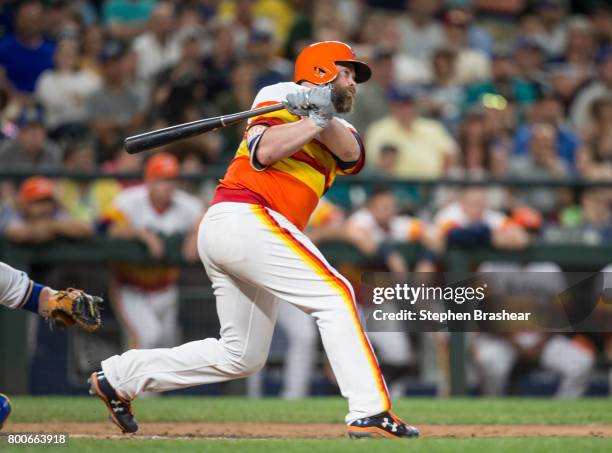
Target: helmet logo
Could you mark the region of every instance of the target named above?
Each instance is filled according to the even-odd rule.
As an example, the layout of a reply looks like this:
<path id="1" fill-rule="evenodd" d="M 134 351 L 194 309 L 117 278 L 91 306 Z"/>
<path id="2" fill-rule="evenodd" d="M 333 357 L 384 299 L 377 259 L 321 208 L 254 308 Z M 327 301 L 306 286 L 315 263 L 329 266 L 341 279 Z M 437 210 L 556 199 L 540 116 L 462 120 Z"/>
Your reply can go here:
<path id="1" fill-rule="evenodd" d="M 316 66 L 315 65 L 314 69 L 318 77 L 323 77 L 327 74 L 327 70 L 326 70 L 323 68 Z"/>

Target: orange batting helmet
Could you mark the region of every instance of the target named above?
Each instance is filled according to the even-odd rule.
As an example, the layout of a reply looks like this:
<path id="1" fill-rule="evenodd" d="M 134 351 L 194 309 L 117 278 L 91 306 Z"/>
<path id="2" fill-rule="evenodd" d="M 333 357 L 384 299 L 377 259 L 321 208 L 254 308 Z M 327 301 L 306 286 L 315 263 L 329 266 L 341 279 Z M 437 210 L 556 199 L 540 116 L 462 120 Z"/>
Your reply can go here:
<path id="1" fill-rule="evenodd" d="M 349 45 L 338 41 L 324 41 L 309 45 L 302 50 L 296 59 L 294 80 L 297 84 L 303 81 L 307 81 L 317 85 L 329 83 L 335 79 L 338 73 L 335 65 L 341 63 L 352 63 L 355 70 L 355 81 L 358 83 L 366 82 L 371 76 L 371 70 L 367 64 L 355 59 L 355 53 Z"/>

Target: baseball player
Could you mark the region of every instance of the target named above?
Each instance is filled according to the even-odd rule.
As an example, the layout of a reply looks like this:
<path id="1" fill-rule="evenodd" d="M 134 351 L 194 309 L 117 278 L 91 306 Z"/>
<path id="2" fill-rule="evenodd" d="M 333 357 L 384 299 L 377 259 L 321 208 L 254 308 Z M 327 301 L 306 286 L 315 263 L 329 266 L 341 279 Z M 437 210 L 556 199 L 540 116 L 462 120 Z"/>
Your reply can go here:
<path id="1" fill-rule="evenodd" d="M 103 302 L 101 298 L 89 295 L 78 289 L 69 288 L 63 291 L 57 291 L 47 286 L 38 283 L 31 280 L 26 273 L 15 269 L 8 265 L 0 262 L 0 304 L 10 309 L 22 309 L 30 311 L 39 315 L 53 323 L 64 326 L 77 325 L 87 332 L 94 332 L 101 324 L 99 305 Z M 10 413 L 11 405 L 7 396 L 0 393 L 0 429 Z"/>
<path id="2" fill-rule="evenodd" d="M 147 162 L 145 169 L 146 184 L 126 189 L 118 195 L 106 217 L 110 222 L 109 235 L 113 237 L 138 239 L 144 243 L 152 256 L 158 257 L 164 254 L 162 237 L 177 234 L 187 234 L 184 244 L 184 255 L 190 262 L 192 253 L 195 257 L 197 228 L 204 208 L 197 198 L 177 188 L 176 178 L 181 170 L 178 161 L 172 154 L 158 153 Z M 147 264 L 119 264 L 114 267 L 113 306 L 128 335 L 130 348 L 148 348 L 175 346 L 178 335 L 178 289 L 176 283 L 180 271 L 174 266 L 161 263 Z"/>
<path id="3" fill-rule="evenodd" d="M 361 139 L 354 127 L 334 114 L 350 112 L 356 91 L 355 85 L 370 79 L 370 67 L 357 59 L 349 46 L 336 40 L 308 45 L 296 59 L 294 81 L 264 87 L 256 96 L 253 107 L 282 103 L 286 108 L 250 119 L 241 143 L 199 228 L 198 250 L 214 289 L 221 328 L 220 337 L 191 342 L 171 349 L 131 350 L 102 361 L 102 371 L 91 374 L 90 389 L 106 403 L 112 420 L 125 432 L 135 432 L 137 428 L 130 401 L 143 391 L 159 392 L 248 376 L 258 371 L 266 362 L 279 303 L 290 303 L 314 317 L 342 395 L 348 399 L 349 409 L 346 420 L 350 437 L 415 437 L 419 430 L 406 424 L 392 413 L 388 391 L 369 341 L 361 327 L 351 286 L 327 261 L 303 232 L 312 211 L 338 174 L 356 174 L 366 161 Z"/>

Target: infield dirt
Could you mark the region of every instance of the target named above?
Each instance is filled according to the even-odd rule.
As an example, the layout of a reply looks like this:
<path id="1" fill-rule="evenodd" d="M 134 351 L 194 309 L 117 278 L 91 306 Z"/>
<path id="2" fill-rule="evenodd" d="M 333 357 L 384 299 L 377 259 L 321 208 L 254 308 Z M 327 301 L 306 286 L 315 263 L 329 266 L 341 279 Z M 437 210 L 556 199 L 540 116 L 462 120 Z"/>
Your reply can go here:
<path id="1" fill-rule="evenodd" d="M 250 422 L 228 423 L 184 422 L 151 422 L 141 423 L 138 433 L 134 435 L 121 435 L 117 427 L 109 422 L 9 423 L 5 425 L 3 432 L 66 432 L 75 437 L 84 438 L 115 438 L 119 437 L 132 438 L 197 438 L 292 439 L 342 438 L 346 436 L 345 426 L 340 424 L 326 424 L 264 423 Z M 455 424 L 447 425 L 419 425 L 422 437 L 433 438 L 531 437 L 612 437 L 612 424 L 562 425 L 525 425 L 473 424 L 467 425 Z"/>

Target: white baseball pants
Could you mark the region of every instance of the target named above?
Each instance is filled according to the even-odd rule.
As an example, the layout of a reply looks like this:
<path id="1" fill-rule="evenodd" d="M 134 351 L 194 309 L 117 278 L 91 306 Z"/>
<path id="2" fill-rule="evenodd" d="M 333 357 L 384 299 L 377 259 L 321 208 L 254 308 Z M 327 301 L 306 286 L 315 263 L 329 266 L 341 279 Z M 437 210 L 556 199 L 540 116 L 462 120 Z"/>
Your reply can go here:
<path id="1" fill-rule="evenodd" d="M 212 206 L 203 218 L 199 231 L 198 250 L 214 289 L 221 328 L 220 337 L 191 342 L 170 349 L 131 350 L 102 362 L 102 367 L 109 382 L 123 397 L 131 399 L 144 391 L 159 392 L 248 376 L 258 371 L 266 361 L 276 318 L 278 303 L 289 302 L 315 318 L 326 352 L 343 396 L 348 399 L 349 409 L 346 422 L 388 410 L 390 402 L 386 386 L 368 339 L 361 327 L 351 286 L 326 260 L 310 240 L 282 215 L 263 207 L 244 203 L 222 202 Z"/>
<path id="2" fill-rule="evenodd" d="M 550 370 L 558 374 L 561 380 L 556 394 L 557 398 L 576 398 L 582 396 L 588 387 L 595 360 L 594 354 L 565 336 L 555 334 L 544 346 L 539 362 L 544 369 Z M 504 392 L 513 367 L 517 359 L 517 354 L 511 343 L 502 337 L 483 334 L 477 337 L 475 344 L 475 358 L 482 380 L 483 393 L 488 396 L 501 396 Z"/>
<path id="3" fill-rule="evenodd" d="M 176 344 L 178 336 L 178 289 L 175 285 L 156 291 L 143 291 L 135 287 L 123 285 L 117 285 L 113 305 L 117 314 L 127 333 L 129 348 L 149 349 L 159 347 L 168 347 Z"/>

